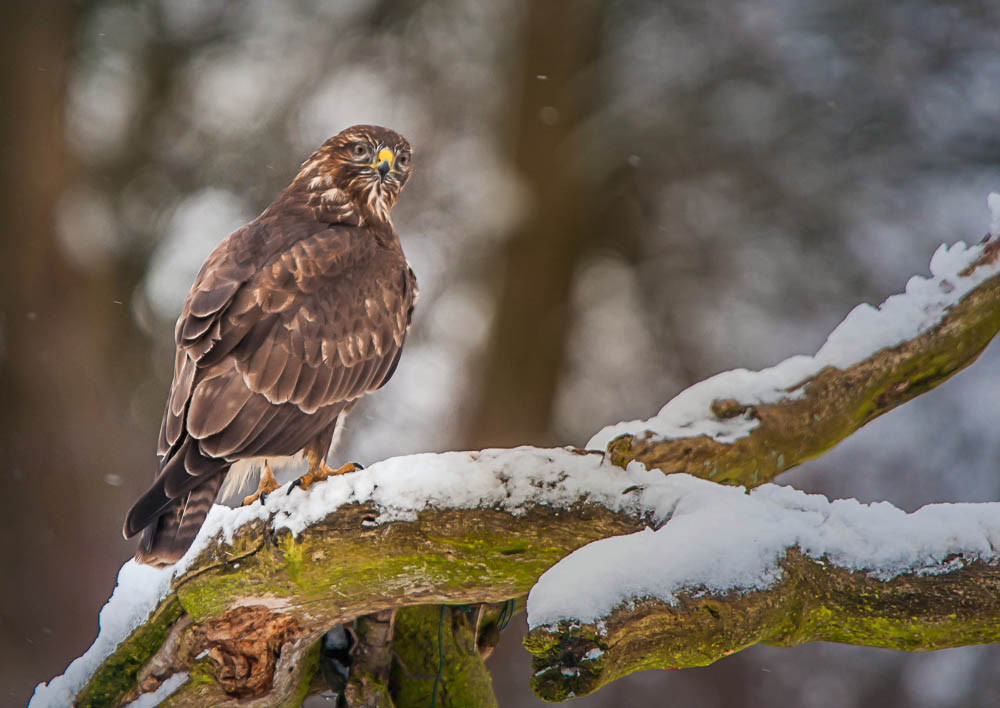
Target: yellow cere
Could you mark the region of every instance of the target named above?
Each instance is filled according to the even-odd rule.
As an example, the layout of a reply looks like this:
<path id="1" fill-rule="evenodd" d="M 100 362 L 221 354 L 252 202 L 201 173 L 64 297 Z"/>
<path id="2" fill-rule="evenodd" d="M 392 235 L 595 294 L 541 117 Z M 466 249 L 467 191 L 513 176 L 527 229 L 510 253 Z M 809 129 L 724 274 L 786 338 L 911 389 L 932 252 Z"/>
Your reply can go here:
<path id="1" fill-rule="evenodd" d="M 388 161 L 391 168 L 394 163 L 394 153 L 388 148 L 382 148 L 378 153 L 375 161 L 375 165 L 381 164 L 384 161 Z"/>

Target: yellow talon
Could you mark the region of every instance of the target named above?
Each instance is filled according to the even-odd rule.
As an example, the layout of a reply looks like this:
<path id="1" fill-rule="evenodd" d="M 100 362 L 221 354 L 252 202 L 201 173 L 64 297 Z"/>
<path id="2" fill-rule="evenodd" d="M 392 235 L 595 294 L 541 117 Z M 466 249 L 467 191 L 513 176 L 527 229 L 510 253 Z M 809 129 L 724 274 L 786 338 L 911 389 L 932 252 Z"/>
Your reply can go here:
<path id="1" fill-rule="evenodd" d="M 251 504 L 279 488 L 279 486 L 268 463 L 265 461 L 261 474 L 257 490 L 251 495 L 245 497 L 243 501 L 243 507 Z"/>
<path id="2" fill-rule="evenodd" d="M 308 471 L 298 479 L 295 486 L 297 486 L 304 490 L 309 488 L 314 483 L 328 478 L 334 476 L 346 474 L 362 468 L 360 466 L 352 462 L 347 463 L 336 469 L 329 467 L 325 462 L 321 460 L 314 465 L 310 458 L 310 466 Z"/>

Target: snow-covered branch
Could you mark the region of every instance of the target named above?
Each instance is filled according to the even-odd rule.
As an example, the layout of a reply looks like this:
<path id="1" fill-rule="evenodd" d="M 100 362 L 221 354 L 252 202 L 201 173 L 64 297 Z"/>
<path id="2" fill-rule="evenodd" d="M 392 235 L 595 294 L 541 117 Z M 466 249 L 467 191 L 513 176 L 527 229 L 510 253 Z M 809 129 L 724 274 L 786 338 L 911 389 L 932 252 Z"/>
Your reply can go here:
<path id="1" fill-rule="evenodd" d="M 903 294 L 892 296 L 877 309 L 867 304 L 858 305 L 828 338 L 816 356 L 794 356 L 769 369 L 758 371 L 737 370 L 721 373 L 687 389 L 671 401 L 652 419 L 619 423 L 601 431 L 591 439 L 588 448 L 607 450 L 613 462 L 622 466 L 633 460 L 669 473 L 682 472 L 719 482 L 754 486 L 769 481 L 782 472 L 822 454 L 874 418 L 933 388 L 973 362 L 1000 329 L 1000 280 L 997 276 L 1000 238 L 969 247 L 960 242 L 949 248 L 941 245 L 931 261 L 931 277 L 913 276 Z"/>
<path id="2" fill-rule="evenodd" d="M 101 615 L 101 634 L 89 652 L 71 665 L 65 675 L 36 691 L 34 706 L 66 706 L 76 697 L 78 706 L 114 706 L 142 691 L 158 690 L 163 679 L 181 673 L 208 680 L 190 680 L 176 688 L 171 706 L 227 705 L 228 694 L 259 698 L 265 706 L 300 700 L 311 679 L 301 673 L 324 632 L 333 626 L 381 610 L 419 605 L 464 604 L 500 601 L 525 595 L 545 569 L 588 542 L 642 529 L 646 523 L 657 523 L 643 495 L 630 491 L 656 484 L 664 475 L 633 465 L 626 471 L 603 460 L 601 455 L 561 450 L 520 449 L 396 457 L 356 473 L 330 479 L 307 490 L 277 491 L 263 504 L 234 509 L 215 506 L 190 553 L 174 568 L 159 570 L 129 562 L 122 568 L 117 589 Z M 232 683 L 224 670 L 241 664 L 249 668 Z M 278 662 L 263 659 L 280 646 Z"/>
<path id="3" fill-rule="evenodd" d="M 833 501 L 773 484 L 762 485 L 750 493 L 683 475 L 670 475 L 657 488 L 659 512 L 669 514 L 661 528 L 595 542 L 564 559 L 542 576 L 529 595 L 527 608 L 532 629 L 525 642 L 533 656 L 533 689 L 549 701 L 586 694 L 619 677 L 644 669 L 702 666 L 759 642 L 787 646 L 821 640 L 898 649 L 934 649 L 1000 641 L 1000 503 L 930 505 L 909 515 L 887 503 L 864 505 L 854 500 Z"/>
<path id="4" fill-rule="evenodd" d="M 240 509 L 214 508 L 190 553 L 174 568 L 159 570 L 127 562 L 100 619 L 100 634 L 91 649 L 48 685 L 38 686 L 31 706 L 119 706 L 139 697 L 149 706 L 170 695 L 170 705 L 296 705 L 311 689 L 322 635 L 332 626 L 389 609 L 446 604 L 493 603 L 531 593 L 528 606 L 538 691 L 551 699 L 589 691 L 626 673 L 652 666 L 698 666 L 759 641 L 792 644 L 819 638 L 913 649 L 997 640 L 997 541 L 1000 537 L 1000 504 L 934 506 L 908 515 L 890 506 L 835 502 L 767 484 L 749 494 L 716 481 L 757 486 L 803 460 L 819 455 L 872 418 L 925 391 L 973 361 L 1000 328 L 998 240 L 968 248 L 961 244 L 934 254 L 931 278 L 916 278 L 880 308 L 857 307 L 814 357 L 794 357 L 766 371 L 724 373 L 683 392 L 651 420 L 620 424 L 597 435 L 588 446 L 609 451 L 521 448 L 394 458 L 360 471 Z"/>

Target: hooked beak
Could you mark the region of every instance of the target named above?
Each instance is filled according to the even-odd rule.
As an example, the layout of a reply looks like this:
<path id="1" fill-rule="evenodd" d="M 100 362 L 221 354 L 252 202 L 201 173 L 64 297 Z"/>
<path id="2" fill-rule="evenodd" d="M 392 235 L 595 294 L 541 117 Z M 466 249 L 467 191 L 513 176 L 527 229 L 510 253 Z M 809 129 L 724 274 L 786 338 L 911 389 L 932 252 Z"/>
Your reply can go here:
<path id="1" fill-rule="evenodd" d="M 384 182 L 387 175 L 393 167 L 395 156 L 392 150 L 383 147 L 378 153 L 374 166 L 380 177 L 380 182 Z"/>

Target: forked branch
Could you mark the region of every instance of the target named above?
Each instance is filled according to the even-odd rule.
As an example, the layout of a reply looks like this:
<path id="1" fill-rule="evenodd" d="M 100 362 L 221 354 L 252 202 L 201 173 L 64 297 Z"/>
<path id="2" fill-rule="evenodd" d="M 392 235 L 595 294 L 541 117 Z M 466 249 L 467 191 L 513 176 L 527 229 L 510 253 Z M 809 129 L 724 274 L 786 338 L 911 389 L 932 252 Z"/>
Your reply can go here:
<path id="1" fill-rule="evenodd" d="M 943 298 L 909 337 L 873 350 L 845 367 L 822 366 L 774 395 L 727 395 L 724 385 L 675 429 L 696 431 L 706 426 L 726 434 L 668 434 L 653 421 L 599 439 L 609 452 L 522 449 L 400 457 L 290 495 L 274 493 L 265 504 L 234 510 L 216 508 L 194 550 L 175 572 L 124 567 L 117 592 L 102 615 L 102 632 L 91 651 L 35 696 L 33 705 L 119 706 L 143 693 L 154 692 L 174 706 L 295 706 L 317 686 L 321 636 L 331 627 L 386 610 L 415 607 L 411 645 L 431 642 L 443 652 L 446 642 L 425 636 L 421 612 L 442 615 L 440 605 L 474 605 L 523 598 L 549 568 L 587 543 L 665 525 L 696 491 L 671 483 L 668 473 L 684 472 L 707 480 L 753 487 L 828 449 L 873 418 L 935 386 L 974 361 L 1000 328 L 1000 276 L 995 263 L 1000 246 L 996 240 L 974 250 L 962 270 L 930 283 Z M 993 542 L 1000 537 L 1000 520 L 986 552 L 957 544 L 954 554 L 880 578 L 877 567 L 839 565 L 790 541 L 763 562 L 773 581 L 749 586 L 699 585 L 697 578 L 675 577 L 673 590 L 659 597 L 622 597 L 591 618 L 572 611 L 538 621 L 527 642 L 536 662 L 535 689 L 552 701 L 587 692 L 628 673 L 653 666 L 676 667 L 701 665 L 757 642 L 791 645 L 817 639 L 909 649 L 928 649 L 998 640 L 1000 585 Z M 418 704 L 429 695 L 425 667 L 399 643 L 390 696 L 401 706 Z M 456 646 L 482 639 L 479 623 L 464 629 L 459 617 L 453 623 Z M 456 706 L 464 699 L 457 678 L 442 691 Z"/>

